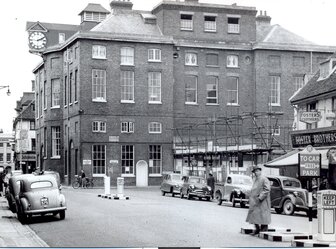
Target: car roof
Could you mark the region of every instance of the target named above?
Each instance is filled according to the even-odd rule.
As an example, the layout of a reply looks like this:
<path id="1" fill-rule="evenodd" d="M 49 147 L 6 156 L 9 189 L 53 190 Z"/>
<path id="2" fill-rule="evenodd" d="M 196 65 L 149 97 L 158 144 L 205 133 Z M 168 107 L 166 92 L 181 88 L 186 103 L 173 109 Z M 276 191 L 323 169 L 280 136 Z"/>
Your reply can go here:
<path id="1" fill-rule="evenodd" d="M 279 176 L 269 175 L 265 177 L 272 178 L 278 178 L 279 180 L 283 180 L 287 179 L 292 180 L 299 180 L 297 178 L 285 176 Z"/>

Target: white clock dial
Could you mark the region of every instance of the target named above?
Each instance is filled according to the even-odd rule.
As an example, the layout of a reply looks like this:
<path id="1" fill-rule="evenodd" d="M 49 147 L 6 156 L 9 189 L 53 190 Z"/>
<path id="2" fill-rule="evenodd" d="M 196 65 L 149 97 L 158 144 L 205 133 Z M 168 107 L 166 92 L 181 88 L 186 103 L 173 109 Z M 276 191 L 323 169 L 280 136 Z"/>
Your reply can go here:
<path id="1" fill-rule="evenodd" d="M 47 40 L 45 36 L 42 32 L 34 32 L 29 35 L 29 43 L 31 47 L 37 49 L 41 49 L 45 47 L 46 45 Z"/>

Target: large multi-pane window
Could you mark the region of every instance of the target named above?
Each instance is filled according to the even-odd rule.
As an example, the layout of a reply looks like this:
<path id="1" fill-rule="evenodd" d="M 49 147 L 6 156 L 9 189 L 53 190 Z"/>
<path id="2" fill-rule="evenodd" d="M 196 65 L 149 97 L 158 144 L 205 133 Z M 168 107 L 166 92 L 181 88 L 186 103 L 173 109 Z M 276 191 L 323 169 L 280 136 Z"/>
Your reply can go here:
<path id="1" fill-rule="evenodd" d="M 106 171 L 106 146 L 104 145 L 93 145 L 92 148 L 92 160 L 93 174 L 96 175 L 104 175 Z"/>
<path id="2" fill-rule="evenodd" d="M 126 121 L 128 122 L 121 122 L 121 133 L 134 133 L 134 122 L 130 122 Z"/>
<path id="3" fill-rule="evenodd" d="M 161 145 L 149 145 L 149 174 L 161 174 L 162 164 L 162 150 Z"/>
<path id="4" fill-rule="evenodd" d="M 51 100 L 52 107 L 60 107 L 60 80 L 58 79 L 52 79 L 51 82 L 52 92 L 52 96 L 51 94 L 52 102 Z"/>
<path id="5" fill-rule="evenodd" d="M 280 104 L 280 76 L 270 76 L 271 84 L 271 89 L 270 104 L 274 106 L 279 106 Z"/>
<path id="6" fill-rule="evenodd" d="M 238 55 L 228 55 L 227 58 L 227 67 L 231 67 L 236 68 L 238 67 Z"/>
<path id="7" fill-rule="evenodd" d="M 11 153 L 6 153 L 6 161 L 7 163 L 11 162 Z"/>
<path id="8" fill-rule="evenodd" d="M 43 94 L 43 108 L 44 110 L 47 109 L 47 94 L 46 87 L 47 83 L 48 82 L 44 81 Z"/>
<path id="9" fill-rule="evenodd" d="M 192 66 L 196 66 L 197 64 L 197 54 L 195 53 L 187 52 L 185 55 L 185 65 Z"/>
<path id="10" fill-rule="evenodd" d="M 60 127 L 58 126 L 54 126 L 56 127 L 52 127 L 52 157 L 60 157 L 60 146 L 61 142 L 60 133 Z"/>
<path id="11" fill-rule="evenodd" d="M 72 102 L 72 85 L 73 77 L 73 73 L 71 72 L 69 76 L 69 101 L 70 105 Z"/>
<path id="12" fill-rule="evenodd" d="M 93 45 L 92 48 L 92 58 L 97 59 L 106 59 L 106 48 L 105 46 L 97 45 Z"/>
<path id="13" fill-rule="evenodd" d="M 134 72 L 132 71 L 121 71 L 120 77 L 121 91 L 121 102 L 134 102 Z"/>
<path id="14" fill-rule="evenodd" d="M 185 76 L 185 103 L 188 104 L 196 104 L 197 102 L 197 76 L 193 75 L 189 75 Z"/>
<path id="15" fill-rule="evenodd" d="M 218 104 L 218 77 L 214 76 L 208 76 L 207 78 L 206 89 L 207 93 L 206 102 L 208 104 Z"/>
<path id="16" fill-rule="evenodd" d="M 78 70 L 75 70 L 74 81 L 74 100 L 75 102 L 78 101 L 78 94 L 77 96 L 78 92 Z"/>
<path id="17" fill-rule="evenodd" d="M 67 84 L 68 78 L 66 75 L 64 78 L 64 106 L 68 105 L 67 104 L 67 88 L 68 82 Z"/>
<path id="18" fill-rule="evenodd" d="M 205 15 L 204 18 L 204 31 L 211 32 L 216 32 L 216 15 Z"/>
<path id="19" fill-rule="evenodd" d="M 4 154 L 2 153 L 0 153 L 0 162 L 3 162 L 4 160 Z"/>
<path id="20" fill-rule="evenodd" d="M 162 124 L 158 122 L 150 122 L 148 127 L 149 133 L 162 133 Z"/>
<path id="21" fill-rule="evenodd" d="M 35 122 L 36 121 L 32 120 L 30 122 L 30 130 L 35 130 Z"/>
<path id="22" fill-rule="evenodd" d="M 191 14 L 184 13 L 180 15 L 180 29 L 183 30 L 193 30 L 193 15 Z"/>
<path id="23" fill-rule="evenodd" d="M 302 76 L 296 76 L 295 78 L 294 76 L 295 91 L 296 91 L 302 88 L 304 84 L 304 81 Z"/>
<path id="24" fill-rule="evenodd" d="M 102 133 L 106 132 L 106 122 L 102 121 L 93 121 L 92 124 L 92 131 L 95 132 L 104 132 Z"/>
<path id="25" fill-rule="evenodd" d="M 149 102 L 152 103 L 161 103 L 161 72 L 149 72 L 148 75 L 148 86 Z"/>
<path id="26" fill-rule="evenodd" d="M 43 139 L 44 137 L 43 147 L 44 145 L 43 149 L 44 147 L 43 154 L 44 158 L 47 158 L 47 150 L 48 152 L 47 143 L 47 127 L 44 127 L 44 132 L 43 137 L 44 135 Z"/>
<path id="27" fill-rule="evenodd" d="M 159 49 L 148 49 L 148 61 L 151 62 L 161 62 L 161 50 Z"/>
<path id="28" fill-rule="evenodd" d="M 122 174 L 134 174 L 134 146 L 132 145 L 122 145 L 121 148 L 121 158 Z"/>
<path id="29" fill-rule="evenodd" d="M 122 47 L 121 50 L 121 65 L 134 65 L 134 48 L 128 47 Z"/>
<path id="30" fill-rule="evenodd" d="M 228 17 L 228 33 L 240 33 L 239 17 L 237 17 L 231 16 L 233 17 Z"/>
<path id="31" fill-rule="evenodd" d="M 92 100 L 95 101 L 106 101 L 106 70 L 94 69 L 92 71 Z"/>
<path id="32" fill-rule="evenodd" d="M 228 83 L 227 87 L 228 89 L 227 91 L 228 95 L 227 104 L 230 105 L 237 105 L 238 103 L 238 78 L 236 77 L 228 77 Z"/>

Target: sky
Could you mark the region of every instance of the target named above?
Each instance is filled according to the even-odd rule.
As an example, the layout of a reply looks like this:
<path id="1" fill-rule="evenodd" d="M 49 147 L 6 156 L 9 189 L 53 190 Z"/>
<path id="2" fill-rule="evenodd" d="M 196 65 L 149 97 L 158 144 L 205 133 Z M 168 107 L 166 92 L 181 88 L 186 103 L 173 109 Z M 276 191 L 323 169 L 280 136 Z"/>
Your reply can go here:
<path id="1" fill-rule="evenodd" d="M 11 0 L 1 2 L 1 9 L 3 10 L 0 16 L 1 35 L 0 44 L 2 48 L 0 62 L 0 87 L 10 85 L 11 96 L 6 96 L 7 89 L 0 89 L 0 128 L 6 133 L 11 133 L 13 129 L 13 120 L 17 113 L 13 110 L 16 106 L 16 101 L 20 100 L 24 92 L 31 92 L 32 83 L 31 82 L 34 78 L 32 71 L 40 62 L 41 58 L 28 52 L 28 34 L 26 31 L 26 22 L 29 21 L 33 22 L 38 21 L 42 22 L 70 24 L 80 25 L 80 20 L 79 13 L 86 7 L 88 3 L 99 3 L 108 10 L 111 10 L 109 4 L 111 0 L 59 0 L 55 1 L 47 0 Z M 319 45 L 327 45 L 336 46 L 336 30 L 335 19 L 336 0 L 199 0 L 200 3 L 212 3 L 229 5 L 235 3 L 241 6 L 255 7 L 259 11 L 266 11 L 268 15 L 272 18 L 271 24 L 278 24 L 287 29 Z M 151 10 L 162 0 L 131 0 L 133 4 L 133 9 L 140 10 Z"/>

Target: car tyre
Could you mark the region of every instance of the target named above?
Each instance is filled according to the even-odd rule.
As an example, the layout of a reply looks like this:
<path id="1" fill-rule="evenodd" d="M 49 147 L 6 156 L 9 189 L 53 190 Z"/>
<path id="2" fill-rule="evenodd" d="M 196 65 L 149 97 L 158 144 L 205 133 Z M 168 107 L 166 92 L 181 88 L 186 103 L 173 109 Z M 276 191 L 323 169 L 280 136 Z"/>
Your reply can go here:
<path id="1" fill-rule="evenodd" d="M 283 210 L 280 208 L 275 208 L 275 212 L 278 214 L 281 214 Z"/>
<path id="2" fill-rule="evenodd" d="M 221 205 L 222 203 L 222 197 L 221 193 L 216 192 L 215 197 L 217 204 L 217 205 Z"/>
<path id="3" fill-rule="evenodd" d="M 236 199 L 234 195 L 233 194 L 231 198 L 232 206 L 233 207 L 237 206 L 236 205 Z"/>
<path id="4" fill-rule="evenodd" d="M 245 202 L 241 201 L 240 202 L 240 206 L 241 208 L 245 208 L 246 206 Z"/>
<path id="5" fill-rule="evenodd" d="M 27 215 L 22 212 L 22 210 L 19 210 L 17 213 L 17 217 L 19 221 L 23 224 L 26 224 L 27 222 Z"/>
<path id="6" fill-rule="evenodd" d="M 65 218 L 65 210 L 63 210 L 59 212 L 60 220 L 64 220 Z"/>
<path id="7" fill-rule="evenodd" d="M 210 201 L 211 198 L 210 197 L 206 197 L 206 200 L 209 201 Z"/>
<path id="8" fill-rule="evenodd" d="M 191 197 L 189 190 L 187 193 L 187 198 L 188 200 L 192 199 L 192 195 Z"/>
<path id="9" fill-rule="evenodd" d="M 161 190 L 162 197 L 163 196 L 165 196 L 165 191 Z"/>
<path id="10" fill-rule="evenodd" d="M 294 211 L 295 211 L 295 207 L 291 200 L 289 199 L 285 200 L 285 201 L 283 205 L 283 210 L 284 214 L 289 215 L 293 215 Z"/>

